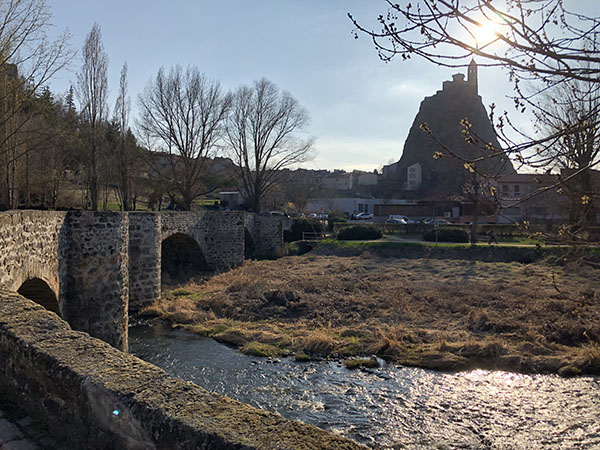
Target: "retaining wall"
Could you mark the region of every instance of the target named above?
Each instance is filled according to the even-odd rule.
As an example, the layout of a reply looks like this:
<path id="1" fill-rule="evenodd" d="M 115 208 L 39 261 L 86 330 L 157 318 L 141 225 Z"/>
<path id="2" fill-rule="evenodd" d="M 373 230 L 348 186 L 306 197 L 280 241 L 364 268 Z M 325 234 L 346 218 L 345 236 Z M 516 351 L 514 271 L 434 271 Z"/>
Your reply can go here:
<path id="1" fill-rule="evenodd" d="M 286 420 L 280 416 L 256 409 L 218 394 L 210 393 L 196 385 L 167 375 L 163 370 L 144 362 L 84 333 L 71 330 L 67 323 L 28 299 L 0 288 L 0 395 L 46 423 L 52 435 L 69 439 L 78 448 L 96 450 L 278 449 L 359 449 L 363 447 L 353 442 L 308 425 Z"/>

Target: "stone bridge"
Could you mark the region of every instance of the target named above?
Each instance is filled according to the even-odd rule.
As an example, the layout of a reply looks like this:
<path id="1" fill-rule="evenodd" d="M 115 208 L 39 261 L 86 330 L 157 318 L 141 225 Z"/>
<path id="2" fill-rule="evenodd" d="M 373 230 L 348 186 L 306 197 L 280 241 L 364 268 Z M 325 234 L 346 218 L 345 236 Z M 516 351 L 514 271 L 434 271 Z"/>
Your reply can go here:
<path id="1" fill-rule="evenodd" d="M 219 270 L 241 265 L 247 257 L 267 258 L 280 256 L 283 252 L 283 222 L 280 218 L 241 212 L 190 212 L 154 213 L 9 211 L 0 214 L 0 284 L 35 301 L 67 321 L 74 330 L 83 331 L 101 339 L 121 350 L 127 350 L 128 314 L 160 298 L 161 276 L 177 276 L 177 270 Z"/>
<path id="2" fill-rule="evenodd" d="M 361 445 L 312 426 L 284 419 L 279 415 L 259 410 L 218 394 L 211 393 L 196 385 L 170 376 L 160 369 L 82 332 L 73 331 L 66 322 L 29 299 L 0 287 L 0 399 L 6 399 L 41 422 L 54 437 L 68 439 L 76 448 L 92 450 L 192 450 L 200 449 L 261 450 L 366 450 Z M 48 223 L 48 229 L 56 231 L 55 237 L 64 238 L 57 223 Z M 0 447 L 18 449 L 9 443 L 5 446 Z M 34 244 L 40 251 L 45 244 Z M 109 247 L 114 244 L 106 244 L 106 253 L 110 253 Z M 34 269 L 30 266 L 17 271 Z M 81 223 L 82 215 L 74 223 Z"/>

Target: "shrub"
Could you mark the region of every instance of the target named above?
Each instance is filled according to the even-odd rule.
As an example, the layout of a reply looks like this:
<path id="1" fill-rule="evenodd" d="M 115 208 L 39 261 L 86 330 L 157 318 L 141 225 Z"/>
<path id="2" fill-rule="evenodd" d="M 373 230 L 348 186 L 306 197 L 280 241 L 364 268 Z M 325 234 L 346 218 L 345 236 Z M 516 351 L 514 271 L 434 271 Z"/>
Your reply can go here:
<path id="1" fill-rule="evenodd" d="M 303 218 L 295 219 L 291 227 L 291 231 L 286 231 L 284 234 L 284 240 L 287 242 L 299 241 L 303 239 L 303 232 L 315 232 L 319 233 L 323 231 L 322 225 L 320 221 Z"/>
<path id="2" fill-rule="evenodd" d="M 379 230 L 371 226 L 357 225 L 359 226 L 354 226 L 342 228 L 338 233 L 337 240 L 369 240 L 380 239 L 382 236 L 382 232 Z"/>
<path id="3" fill-rule="evenodd" d="M 288 255 L 302 255 L 307 253 L 313 250 L 316 244 L 314 242 L 306 241 L 296 241 L 289 244 L 288 249 Z"/>
<path id="4" fill-rule="evenodd" d="M 336 210 L 335 211 L 331 211 L 328 215 L 327 226 L 328 231 L 333 231 L 334 225 L 334 223 L 344 223 L 348 221 L 347 218 L 348 218 L 345 212 Z"/>
<path id="5" fill-rule="evenodd" d="M 301 352 L 295 354 L 294 359 L 297 362 L 306 362 L 311 361 L 311 357 L 305 353 Z"/>
<path id="6" fill-rule="evenodd" d="M 437 240 L 441 242 L 446 242 L 469 243 L 469 236 L 468 232 L 462 229 L 458 228 L 442 227 L 437 230 Z M 432 242 L 436 241 L 436 229 L 430 229 L 423 234 L 423 240 Z"/>

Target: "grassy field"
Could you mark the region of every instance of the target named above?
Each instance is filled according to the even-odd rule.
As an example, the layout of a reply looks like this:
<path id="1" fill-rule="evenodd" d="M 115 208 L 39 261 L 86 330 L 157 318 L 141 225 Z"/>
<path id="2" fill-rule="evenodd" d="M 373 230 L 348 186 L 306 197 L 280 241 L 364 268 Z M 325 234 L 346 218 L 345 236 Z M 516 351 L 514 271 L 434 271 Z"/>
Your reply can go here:
<path id="1" fill-rule="evenodd" d="M 166 288 L 162 300 L 148 308 L 144 313 L 161 317 L 196 332 L 239 347 L 246 353 L 265 356 L 292 354 L 299 360 L 320 357 L 376 356 L 402 364 L 449 371 L 473 368 L 503 369 L 531 373 L 558 373 L 565 376 L 586 373 L 600 373 L 600 276 L 596 268 L 575 263 L 559 266 L 539 262 L 531 264 L 471 261 L 452 259 L 402 259 L 362 255 L 345 257 L 307 254 L 270 261 L 249 261 L 239 268 L 182 286 Z"/>

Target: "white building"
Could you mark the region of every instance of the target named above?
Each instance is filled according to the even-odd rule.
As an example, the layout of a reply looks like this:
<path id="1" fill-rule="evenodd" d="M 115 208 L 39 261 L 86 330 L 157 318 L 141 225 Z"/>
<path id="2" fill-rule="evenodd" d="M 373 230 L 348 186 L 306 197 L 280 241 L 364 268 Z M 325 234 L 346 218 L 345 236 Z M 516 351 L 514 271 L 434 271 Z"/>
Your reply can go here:
<path id="1" fill-rule="evenodd" d="M 342 211 L 350 215 L 357 212 L 375 213 L 375 205 L 403 205 L 415 203 L 413 201 L 401 199 L 387 199 L 365 198 L 314 198 L 307 201 L 307 211 L 317 213 L 328 213 L 331 211 Z"/>
<path id="2" fill-rule="evenodd" d="M 407 167 L 407 184 L 406 189 L 411 191 L 416 190 L 421 186 L 422 180 L 422 169 L 420 163 L 416 163 Z"/>

